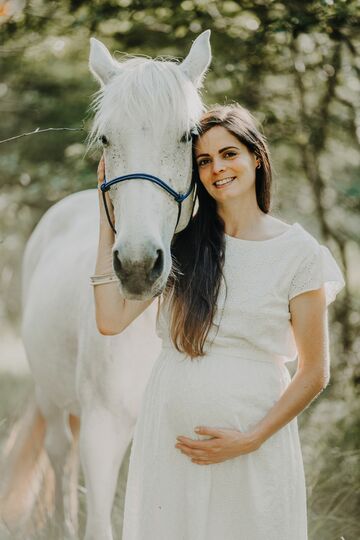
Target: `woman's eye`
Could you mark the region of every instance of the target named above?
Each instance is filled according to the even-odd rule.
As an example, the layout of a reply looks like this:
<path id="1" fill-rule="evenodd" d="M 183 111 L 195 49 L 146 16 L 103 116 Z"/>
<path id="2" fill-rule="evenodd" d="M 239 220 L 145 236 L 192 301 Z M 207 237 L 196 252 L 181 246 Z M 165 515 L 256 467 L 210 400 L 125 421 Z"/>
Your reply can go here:
<path id="1" fill-rule="evenodd" d="M 109 142 L 106 136 L 105 135 L 101 135 L 99 138 L 100 142 L 105 146 L 106 146 L 110 143 Z"/>
<path id="2" fill-rule="evenodd" d="M 207 164 L 208 162 L 208 160 L 201 160 L 198 162 L 198 166 L 201 167 Z"/>
<path id="3" fill-rule="evenodd" d="M 225 156 L 227 156 L 231 157 L 236 156 L 236 152 L 230 151 L 231 152 L 227 152 L 226 151 Z"/>

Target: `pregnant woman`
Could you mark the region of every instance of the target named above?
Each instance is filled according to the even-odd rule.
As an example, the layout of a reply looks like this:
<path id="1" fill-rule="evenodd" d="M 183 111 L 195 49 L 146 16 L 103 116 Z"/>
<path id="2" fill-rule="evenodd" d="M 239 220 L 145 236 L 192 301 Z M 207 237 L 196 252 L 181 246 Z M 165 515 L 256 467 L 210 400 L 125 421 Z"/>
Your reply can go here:
<path id="1" fill-rule="evenodd" d="M 163 340 L 162 351 L 155 364 L 147 385 L 133 440 L 125 501 L 123 540 L 307 540 L 306 491 L 297 417 L 326 386 L 329 378 L 327 307 L 344 285 L 342 274 L 330 252 L 298 223 L 290 225 L 270 215 L 271 168 L 267 144 L 250 113 L 238 105 L 211 108 L 203 115 L 194 144 L 194 171 L 198 192 L 198 208 L 187 228 L 175 236 L 172 247 L 175 271 L 170 276 L 159 303 L 157 333 Z M 119 294 L 116 284 L 107 282 L 94 287 L 98 327 L 106 334 L 101 316 Z M 111 260 L 111 242 L 99 246 L 97 272 L 105 259 Z M 298 360 L 296 373 L 291 380 L 286 361 Z M 150 303 L 135 302 L 132 318 Z M 99 183 L 103 182 L 104 164 L 99 165 Z M 124 324 L 119 313 L 119 333 Z M 112 334 L 117 322 L 111 321 Z"/>

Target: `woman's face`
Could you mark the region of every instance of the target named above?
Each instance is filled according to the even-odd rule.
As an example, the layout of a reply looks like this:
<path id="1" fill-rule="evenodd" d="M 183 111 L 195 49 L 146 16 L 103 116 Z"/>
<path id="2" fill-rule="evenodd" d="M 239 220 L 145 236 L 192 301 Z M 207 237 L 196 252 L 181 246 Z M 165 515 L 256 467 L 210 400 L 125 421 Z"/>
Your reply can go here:
<path id="1" fill-rule="evenodd" d="M 242 197 L 248 193 L 255 192 L 255 171 L 257 163 L 255 156 L 252 152 L 224 127 L 220 126 L 215 126 L 199 138 L 195 146 L 195 158 L 197 163 L 200 179 L 210 196 L 220 203 L 235 198 Z M 226 183 L 219 184 L 216 182 L 226 180 Z"/>

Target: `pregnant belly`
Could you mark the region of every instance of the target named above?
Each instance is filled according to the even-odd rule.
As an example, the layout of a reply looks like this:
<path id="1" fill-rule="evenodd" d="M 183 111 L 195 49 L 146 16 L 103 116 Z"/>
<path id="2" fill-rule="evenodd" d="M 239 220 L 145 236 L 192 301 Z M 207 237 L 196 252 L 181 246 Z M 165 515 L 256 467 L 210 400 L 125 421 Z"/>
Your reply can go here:
<path id="1" fill-rule="evenodd" d="M 174 432 L 194 437 L 194 427 L 199 424 L 214 427 L 227 427 L 245 431 L 262 418 L 280 397 L 290 380 L 290 376 L 286 366 L 276 363 L 252 360 L 226 355 L 209 355 L 193 361 L 176 351 L 170 349 L 162 352 L 162 377 L 153 381 L 152 392 L 162 396 L 162 411 L 163 419 Z M 161 384 L 161 389 L 155 386 Z"/>

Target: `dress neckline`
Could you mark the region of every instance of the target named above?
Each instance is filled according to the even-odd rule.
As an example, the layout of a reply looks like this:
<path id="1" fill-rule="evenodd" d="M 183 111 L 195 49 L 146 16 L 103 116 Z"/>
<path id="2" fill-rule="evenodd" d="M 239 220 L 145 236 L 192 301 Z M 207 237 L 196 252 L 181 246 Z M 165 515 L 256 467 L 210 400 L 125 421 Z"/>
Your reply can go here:
<path id="1" fill-rule="evenodd" d="M 266 244 L 282 239 L 295 229 L 300 227 L 299 223 L 296 222 L 289 227 L 289 228 L 279 235 L 268 239 L 260 240 L 249 240 L 243 239 L 229 235 L 226 233 L 224 233 L 225 239 L 228 244 L 235 243 L 247 245 L 251 245 Z"/>

